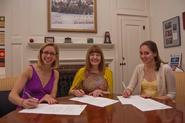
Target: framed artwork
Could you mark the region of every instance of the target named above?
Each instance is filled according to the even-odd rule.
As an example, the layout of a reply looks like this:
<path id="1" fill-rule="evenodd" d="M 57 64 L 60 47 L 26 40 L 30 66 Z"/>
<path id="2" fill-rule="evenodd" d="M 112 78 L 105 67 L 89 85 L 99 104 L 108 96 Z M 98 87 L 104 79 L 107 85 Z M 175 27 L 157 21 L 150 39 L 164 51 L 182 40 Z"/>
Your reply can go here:
<path id="1" fill-rule="evenodd" d="M 44 37 L 44 42 L 47 43 L 54 43 L 54 37 Z"/>
<path id="2" fill-rule="evenodd" d="M 185 12 L 182 13 L 182 18 L 183 20 L 182 19 L 183 23 L 183 28 L 185 31 Z"/>
<path id="3" fill-rule="evenodd" d="M 108 31 L 106 31 L 104 37 L 104 43 L 111 43 L 110 32 Z"/>
<path id="4" fill-rule="evenodd" d="M 97 31 L 97 21 L 96 4 L 96 0 L 48 0 L 48 31 L 52 31 L 71 32 L 89 32 L 96 33 Z"/>
<path id="5" fill-rule="evenodd" d="M 165 21 L 163 21 L 163 32 L 164 42 L 164 46 L 165 48 L 172 47 L 180 46 L 181 44 L 180 28 L 180 23 L 179 16 L 175 16 L 177 17 L 174 17 Z"/>

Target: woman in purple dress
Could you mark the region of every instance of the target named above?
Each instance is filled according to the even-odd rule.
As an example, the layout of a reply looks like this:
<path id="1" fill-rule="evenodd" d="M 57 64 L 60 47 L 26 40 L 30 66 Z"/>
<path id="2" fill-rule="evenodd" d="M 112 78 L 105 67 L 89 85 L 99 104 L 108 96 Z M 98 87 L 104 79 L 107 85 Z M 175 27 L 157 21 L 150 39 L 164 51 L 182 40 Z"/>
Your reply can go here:
<path id="1" fill-rule="evenodd" d="M 59 73 L 54 69 L 58 67 L 59 61 L 59 50 L 57 46 L 53 43 L 48 43 L 41 47 L 41 48 L 39 52 L 37 64 L 31 65 L 22 73 L 12 89 L 9 95 L 9 100 L 13 103 L 21 107 L 26 108 L 33 108 L 37 107 L 38 104 L 42 102 L 46 102 L 49 104 L 53 104 L 57 102 L 55 99 L 57 90 L 57 84 L 59 77 Z M 19 96 L 22 91 L 22 96 Z"/>

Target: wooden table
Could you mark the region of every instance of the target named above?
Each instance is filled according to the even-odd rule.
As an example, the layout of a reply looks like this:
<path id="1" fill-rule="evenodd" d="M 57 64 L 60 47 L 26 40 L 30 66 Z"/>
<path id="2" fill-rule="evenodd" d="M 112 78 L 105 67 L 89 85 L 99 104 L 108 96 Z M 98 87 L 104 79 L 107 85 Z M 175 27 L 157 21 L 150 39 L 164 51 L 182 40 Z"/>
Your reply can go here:
<path id="1" fill-rule="evenodd" d="M 18 110 L 12 112 L 6 115 L 0 119 L 0 123 L 183 123 L 183 112 L 175 108 L 162 110 L 158 110 L 143 112 L 131 105 L 123 105 L 119 102 L 112 105 L 103 108 L 90 105 L 87 105 L 87 106 L 83 112 L 78 116 L 57 115 L 36 114 L 32 114 L 18 113 Z M 71 97 L 61 97 L 63 98 L 58 98 L 59 103 L 66 104 L 66 103 L 71 104 L 81 104 L 83 103 L 67 100 Z M 174 104 L 170 102 L 162 102 L 169 105 L 173 105 L 174 107 Z M 116 96 L 112 96 L 109 98 L 117 99 Z"/>

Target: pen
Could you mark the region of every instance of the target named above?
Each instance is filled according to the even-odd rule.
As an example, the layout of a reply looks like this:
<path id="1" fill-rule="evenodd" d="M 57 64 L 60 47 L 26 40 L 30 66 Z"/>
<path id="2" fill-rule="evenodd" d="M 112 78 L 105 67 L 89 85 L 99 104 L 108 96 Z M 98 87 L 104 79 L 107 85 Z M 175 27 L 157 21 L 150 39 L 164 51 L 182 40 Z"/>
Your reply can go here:
<path id="1" fill-rule="evenodd" d="M 124 81 L 122 81 L 122 85 L 123 89 L 127 89 L 126 88 Z"/>
<path id="2" fill-rule="evenodd" d="M 31 98 L 37 100 L 39 99 L 35 98 L 29 94 L 29 93 L 25 91 L 25 94 L 29 97 L 27 98 Z"/>

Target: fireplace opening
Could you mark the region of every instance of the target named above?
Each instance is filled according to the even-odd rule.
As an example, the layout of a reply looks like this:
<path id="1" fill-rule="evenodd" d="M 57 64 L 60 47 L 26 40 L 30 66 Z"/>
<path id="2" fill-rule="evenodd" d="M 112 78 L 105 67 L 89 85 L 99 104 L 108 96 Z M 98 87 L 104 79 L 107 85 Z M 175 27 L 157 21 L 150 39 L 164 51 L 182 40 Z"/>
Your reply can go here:
<path id="1" fill-rule="evenodd" d="M 74 77 L 76 73 L 80 68 L 84 66 L 83 64 L 78 64 L 80 65 L 74 64 L 76 65 L 60 65 L 58 70 L 59 72 L 59 78 L 57 90 L 57 97 L 69 96 L 68 95 L 68 93 L 73 81 Z"/>

